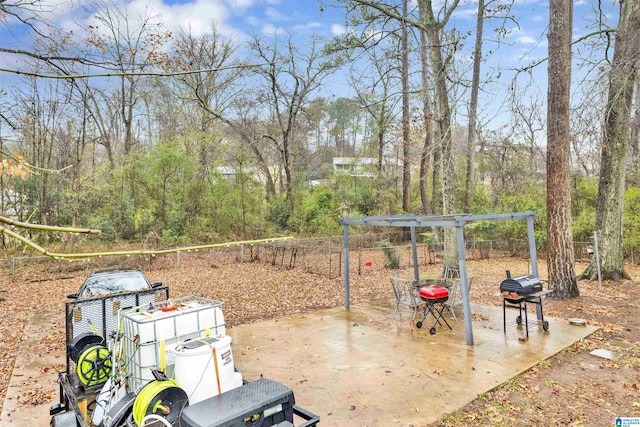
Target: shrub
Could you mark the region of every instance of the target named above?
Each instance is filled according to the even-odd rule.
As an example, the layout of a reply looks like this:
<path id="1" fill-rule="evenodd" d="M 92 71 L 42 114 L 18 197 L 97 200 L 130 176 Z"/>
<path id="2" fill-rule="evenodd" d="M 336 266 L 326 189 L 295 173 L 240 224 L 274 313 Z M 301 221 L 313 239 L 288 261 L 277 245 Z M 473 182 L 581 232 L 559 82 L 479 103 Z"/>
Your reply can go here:
<path id="1" fill-rule="evenodd" d="M 398 269 L 400 266 L 400 257 L 397 252 L 396 248 L 392 246 L 391 242 L 387 240 L 377 242 L 377 246 L 381 247 L 385 256 L 387 260 L 385 267 L 392 269 Z"/>

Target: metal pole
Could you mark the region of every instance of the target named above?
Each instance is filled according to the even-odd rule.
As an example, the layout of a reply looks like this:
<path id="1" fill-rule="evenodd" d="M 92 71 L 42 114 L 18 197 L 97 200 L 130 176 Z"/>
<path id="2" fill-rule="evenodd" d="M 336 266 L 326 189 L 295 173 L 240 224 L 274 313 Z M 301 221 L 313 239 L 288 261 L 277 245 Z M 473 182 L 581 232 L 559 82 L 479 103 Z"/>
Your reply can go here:
<path id="1" fill-rule="evenodd" d="M 534 219 L 532 215 L 528 215 L 527 218 L 528 240 L 530 257 L 531 261 L 532 273 L 534 276 L 539 277 L 537 257 L 535 238 L 534 231 Z"/>
<path id="2" fill-rule="evenodd" d="M 539 278 L 537 256 L 534 231 L 534 227 L 533 223 L 534 219 L 532 215 L 528 215 L 527 218 L 528 240 L 531 265 L 532 275 Z M 542 307 L 541 304 L 536 304 L 536 313 L 538 321 L 543 319 Z"/>
<path id="3" fill-rule="evenodd" d="M 343 229 L 344 251 L 344 275 L 345 297 L 345 309 L 349 310 L 350 306 L 350 280 L 349 257 L 349 237 L 348 226 L 349 225 L 345 224 Z"/>
<path id="4" fill-rule="evenodd" d="M 594 231 L 594 236 L 595 254 L 597 270 L 599 285 L 599 290 L 602 291 L 602 282 L 600 265 L 598 244 L 597 233 L 598 232 Z"/>
<path id="5" fill-rule="evenodd" d="M 410 229 L 411 233 L 412 253 L 414 270 L 414 280 L 417 281 L 419 280 L 419 270 L 417 253 L 416 242 L 416 232 L 415 227 L 411 227 Z"/>
<path id="6" fill-rule="evenodd" d="M 469 297 L 468 281 L 466 259 L 465 243 L 463 229 L 463 223 L 459 223 L 456 226 L 456 235 L 458 255 L 460 276 L 461 291 L 463 303 L 466 338 L 467 345 L 472 346 L 474 345 L 472 326 L 472 316 Z"/>

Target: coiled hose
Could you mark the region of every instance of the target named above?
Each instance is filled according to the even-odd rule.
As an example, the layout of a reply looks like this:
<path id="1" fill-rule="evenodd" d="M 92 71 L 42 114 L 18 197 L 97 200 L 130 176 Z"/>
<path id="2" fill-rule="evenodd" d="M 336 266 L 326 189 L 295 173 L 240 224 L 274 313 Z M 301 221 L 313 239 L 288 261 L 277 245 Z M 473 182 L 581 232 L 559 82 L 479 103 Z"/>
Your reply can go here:
<path id="1" fill-rule="evenodd" d="M 146 416 L 152 414 L 156 414 L 157 410 L 166 415 L 166 411 L 170 409 L 166 402 L 163 406 L 163 401 L 157 397 L 162 393 L 162 392 L 171 388 L 179 388 L 178 384 L 174 379 L 163 381 L 153 381 L 144 386 L 138 394 L 134 402 L 133 409 L 133 417 L 135 422 L 138 426 L 142 426 Z M 151 412 L 149 413 L 149 408 L 151 408 Z"/>

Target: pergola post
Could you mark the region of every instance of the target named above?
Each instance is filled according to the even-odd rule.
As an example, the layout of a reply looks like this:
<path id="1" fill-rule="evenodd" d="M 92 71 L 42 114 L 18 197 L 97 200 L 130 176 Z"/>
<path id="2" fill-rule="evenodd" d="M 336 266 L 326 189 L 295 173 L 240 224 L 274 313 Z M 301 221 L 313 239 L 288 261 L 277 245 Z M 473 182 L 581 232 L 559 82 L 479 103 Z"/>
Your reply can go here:
<path id="1" fill-rule="evenodd" d="M 530 215 L 531 216 L 527 216 L 527 221 L 528 241 L 532 270 L 532 274 L 539 278 L 537 257 L 535 240 L 534 227 L 534 217 Z"/>
<path id="2" fill-rule="evenodd" d="M 534 219 L 533 216 L 528 216 L 527 219 L 528 243 L 531 263 L 532 273 L 535 277 L 539 277 L 538 269 L 537 254 L 536 250 L 534 228 L 533 223 Z M 538 320 L 543 320 L 542 308 L 541 304 L 536 304 L 536 314 Z"/>
<path id="3" fill-rule="evenodd" d="M 412 250 L 413 263 L 414 271 L 414 280 L 417 281 L 419 280 L 419 270 L 417 253 L 416 238 L 416 231 L 415 227 L 410 227 L 411 234 Z"/>
<path id="4" fill-rule="evenodd" d="M 472 326 L 472 316 L 469 295 L 468 280 L 466 260 L 466 244 L 465 244 L 463 228 L 464 222 L 460 222 L 455 226 L 460 276 L 460 286 L 462 297 L 466 338 L 467 345 L 472 346 L 474 345 Z"/>

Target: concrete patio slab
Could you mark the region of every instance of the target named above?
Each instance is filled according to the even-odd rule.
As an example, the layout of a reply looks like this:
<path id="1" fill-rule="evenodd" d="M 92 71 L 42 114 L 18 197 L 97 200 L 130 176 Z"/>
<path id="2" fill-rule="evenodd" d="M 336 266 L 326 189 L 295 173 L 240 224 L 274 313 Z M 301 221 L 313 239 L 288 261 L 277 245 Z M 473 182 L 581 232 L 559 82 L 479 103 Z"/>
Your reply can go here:
<path id="1" fill-rule="evenodd" d="M 227 330 L 231 336 L 236 368 L 250 381 L 263 377 L 279 381 L 292 389 L 299 405 L 321 416 L 321 425 L 336 427 L 411 425 L 415 427 L 424 426 L 436 420 L 444 413 L 457 409 L 473 399 L 593 332 L 595 327 L 570 325 L 567 321 L 545 318 L 551 324 L 547 333 L 535 321 L 535 314 L 530 313 L 530 339 L 521 341 L 526 332 L 515 324 L 516 311 L 507 311 L 507 334 L 503 333 L 502 308 L 472 305 L 475 347 L 466 345 L 462 312 L 458 312 L 458 323 L 447 317 L 453 327 L 452 331 L 439 326 L 435 335 L 428 334 L 434 318 L 427 317 L 424 328 L 417 329 L 410 310 L 402 310 L 402 318 L 393 317 L 394 301 L 379 301 L 352 305 L 350 311 L 340 307 L 237 326 Z M 56 373 L 43 369 L 48 366 L 64 366 L 64 354 L 42 352 L 41 343 L 51 317 L 46 314 L 32 316 L 26 326 L 24 339 L 20 348 L 0 419 L 0 425 L 28 426 L 49 424 L 49 405 L 58 401 L 57 394 Z M 42 395 L 51 394 L 54 401 L 38 405 L 19 405 L 17 397 L 35 390 Z"/>
<path id="2" fill-rule="evenodd" d="M 518 312 L 507 310 L 507 334 L 503 333 L 502 307 L 472 306 L 475 346 L 466 345 L 462 312 L 458 316 L 458 323 L 449 318 L 453 331 L 438 326 L 435 336 L 428 333 L 434 318 L 427 317 L 423 329 L 416 328 L 411 311 L 402 311 L 402 319 L 393 318 L 394 301 L 380 301 L 353 305 L 349 311 L 341 307 L 230 328 L 236 368 L 250 381 L 263 377 L 281 382 L 292 389 L 299 405 L 321 416 L 321 424 L 336 427 L 409 425 L 424 426 L 439 419 L 441 415 L 461 407 L 477 397 L 595 331 L 596 327 L 571 325 L 567 322 L 549 318 L 549 331 L 545 333 L 532 312 L 529 321 L 529 339 L 525 340 L 525 330 L 514 322 Z"/>

